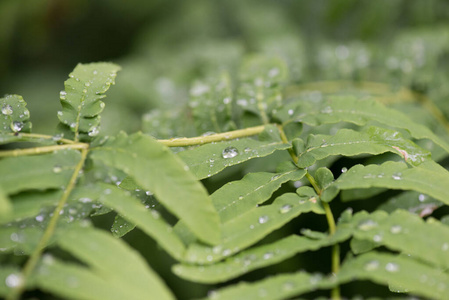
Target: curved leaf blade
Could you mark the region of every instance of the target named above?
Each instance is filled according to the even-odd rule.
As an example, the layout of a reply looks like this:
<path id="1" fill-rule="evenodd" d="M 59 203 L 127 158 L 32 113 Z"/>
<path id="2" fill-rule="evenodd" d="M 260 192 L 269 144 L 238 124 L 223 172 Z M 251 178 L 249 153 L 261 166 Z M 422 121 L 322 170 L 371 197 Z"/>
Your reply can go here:
<path id="1" fill-rule="evenodd" d="M 337 276 L 338 281 L 342 283 L 357 280 L 370 280 L 379 284 L 399 286 L 403 289 L 413 294 L 436 299 L 445 299 L 449 291 L 448 287 L 449 277 L 447 274 L 441 271 L 407 257 L 383 253 L 370 252 L 344 262 Z"/>
<path id="2" fill-rule="evenodd" d="M 341 190 L 361 188 L 382 187 L 394 189 L 411 190 L 426 194 L 444 203 L 449 204 L 449 200 L 447 196 L 447 186 L 449 186 L 449 172 L 437 163 L 429 160 L 420 164 L 419 166 L 410 168 L 403 162 L 386 162 L 380 165 L 356 165 L 340 176 L 328 190 L 338 189 Z"/>
<path id="3" fill-rule="evenodd" d="M 210 177 L 218 173 L 227 167 L 241 163 L 254 158 L 267 156 L 278 150 L 284 150 L 290 148 L 291 146 L 282 142 L 279 136 L 278 131 L 275 127 L 267 126 L 267 129 L 270 133 L 265 134 L 257 140 L 250 138 L 207 144 L 191 149 L 184 151 L 178 153 L 179 157 L 183 160 L 197 178 L 202 179 Z"/>
<path id="4" fill-rule="evenodd" d="M 221 244 L 211 247 L 196 243 L 192 244 L 188 246 L 185 259 L 188 263 L 209 264 L 221 260 L 261 240 L 268 234 L 281 227 L 300 214 L 312 211 L 319 214 L 324 214 L 324 210 L 314 197 L 301 197 L 296 194 L 291 193 L 287 193 L 275 199 L 272 204 L 258 207 L 236 217 L 223 224 L 223 235 Z"/>
<path id="5" fill-rule="evenodd" d="M 220 238 L 219 219 L 206 190 L 202 185 L 175 154 L 171 153 L 167 148 L 150 137 L 138 133 L 128 136 L 122 132 L 115 138 L 110 139 L 100 147 L 92 149 L 91 154 L 92 159 L 102 161 L 106 164 L 122 170 L 133 178 L 138 185 L 153 192 L 161 203 L 169 210 L 185 222 L 191 231 L 202 241 L 211 244 L 218 243 Z"/>
<path id="6" fill-rule="evenodd" d="M 376 155 L 388 152 L 393 152 L 403 157 L 406 162 L 414 166 L 418 165 L 430 157 L 430 153 L 421 148 L 411 141 L 403 138 L 401 134 L 396 131 L 372 126 L 361 132 L 348 129 L 341 129 L 334 135 L 310 135 L 307 141 L 304 151 L 298 154 L 298 166 L 304 168 L 312 165 L 317 161 L 332 155 L 354 156 L 363 153 Z"/>
<path id="7" fill-rule="evenodd" d="M 9 157 L 0 160 L 0 185 L 5 193 L 10 194 L 16 193 L 28 189 L 39 189 L 58 188 L 67 185 L 74 171 L 76 166 L 81 158 L 79 151 L 67 149 L 53 152 L 49 154 L 29 156 Z"/>

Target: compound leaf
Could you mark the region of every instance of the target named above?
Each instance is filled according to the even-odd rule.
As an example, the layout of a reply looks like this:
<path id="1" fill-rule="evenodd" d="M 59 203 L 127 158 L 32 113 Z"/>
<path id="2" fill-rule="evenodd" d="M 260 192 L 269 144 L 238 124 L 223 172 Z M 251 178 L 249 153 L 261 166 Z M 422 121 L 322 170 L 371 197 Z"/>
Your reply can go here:
<path id="1" fill-rule="evenodd" d="M 90 64 L 78 64 L 65 82 L 65 90 L 60 92 L 60 98 L 62 107 L 62 111 L 58 111 L 58 117 L 61 123 L 67 126 L 74 135 L 76 141 L 80 133 L 86 134 L 90 137 L 95 136 L 99 133 L 100 114 L 103 110 L 105 105 L 100 99 L 105 98 L 104 94 L 114 82 L 117 73 L 121 67 L 111 63 L 92 63 Z"/>
<path id="2" fill-rule="evenodd" d="M 178 157 L 167 148 L 150 137 L 139 133 L 128 136 L 124 133 L 120 133 L 117 137 L 109 139 L 100 147 L 94 148 L 91 152 L 91 157 L 95 160 L 99 160 L 107 164 L 122 170 L 131 176 L 138 185 L 154 193 L 158 200 L 169 210 L 185 222 L 191 231 L 203 242 L 214 244 L 219 242 L 220 233 L 219 226 L 219 218 L 205 189 Z"/>

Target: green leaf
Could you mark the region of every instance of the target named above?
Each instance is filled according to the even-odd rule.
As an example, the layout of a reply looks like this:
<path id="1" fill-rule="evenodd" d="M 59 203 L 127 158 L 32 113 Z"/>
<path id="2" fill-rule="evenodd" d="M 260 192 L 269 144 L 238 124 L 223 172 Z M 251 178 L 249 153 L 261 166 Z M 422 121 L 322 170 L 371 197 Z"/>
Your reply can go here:
<path id="1" fill-rule="evenodd" d="M 234 181 L 226 184 L 212 194 L 211 197 L 213 203 L 220 217 L 222 224 L 252 209 L 269 199 L 274 192 L 284 183 L 290 181 L 295 181 L 299 180 L 305 175 L 306 171 L 297 169 L 281 173 L 268 173 L 264 172 L 247 174 L 244 178 L 238 181 Z"/>
<path id="2" fill-rule="evenodd" d="M 123 217 L 120 215 L 116 215 L 113 223 L 111 227 L 111 231 L 114 236 L 118 238 L 122 237 L 135 228 L 136 226 L 135 224 L 128 221 Z"/>
<path id="3" fill-rule="evenodd" d="M 201 133 L 208 132 L 219 132 L 231 130 L 233 126 L 231 122 L 232 112 L 232 89 L 229 76 L 226 72 L 219 76 L 213 77 L 215 76 L 210 77 L 206 80 L 195 82 L 190 91 L 190 97 L 189 106 L 191 107 L 197 132 Z"/>
<path id="4" fill-rule="evenodd" d="M 19 194 L 11 196 L 11 204 L 12 206 L 11 213 L 5 216 L 0 219 L 0 223 L 5 223 L 30 217 L 38 215 L 41 209 L 46 206 L 52 206 L 57 204 L 61 197 L 63 192 L 62 190 L 47 190 L 45 191 L 36 191 L 19 193 Z"/>
<path id="5" fill-rule="evenodd" d="M 434 265 L 439 268 L 449 269 L 449 228 L 437 221 L 430 223 L 426 223 L 418 216 L 414 215 L 402 210 L 397 210 L 390 215 L 381 211 L 377 211 L 370 215 L 363 214 L 354 216 L 353 221 L 357 226 L 354 236 L 359 239 L 373 241 L 378 245 L 383 245 L 393 250 L 397 250 Z"/>
<path id="6" fill-rule="evenodd" d="M 295 296 L 320 289 L 329 289 L 336 285 L 336 282 L 326 278 L 321 274 L 309 274 L 305 272 L 296 272 L 298 273 L 285 274 L 273 276 L 253 283 L 242 282 L 232 286 L 209 292 L 209 296 L 207 299 L 215 300 L 234 299 L 257 300 L 263 298 L 272 300 L 283 299 L 289 299 Z"/>
<path id="7" fill-rule="evenodd" d="M 237 105 L 242 109 L 253 113 L 259 116 L 264 124 L 269 122 L 268 116 L 271 111 L 281 105 L 282 101 L 281 84 L 287 80 L 288 74 L 287 66 L 284 61 L 276 57 L 267 57 L 253 55 L 243 62 L 240 72 L 241 85 L 237 93 Z"/>
<path id="8" fill-rule="evenodd" d="M 0 186 L 0 220 L 2 220 L 3 221 L 5 217 L 7 217 L 12 211 L 12 205 L 7 195 Z"/>
<path id="9" fill-rule="evenodd" d="M 298 166 L 304 168 L 312 165 L 317 161 L 332 155 L 354 156 L 364 153 L 376 155 L 387 152 L 393 152 L 403 157 L 406 162 L 414 166 L 418 165 L 430 157 L 430 153 L 421 148 L 411 141 L 403 138 L 399 132 L 392 130 L 371 126 L 361 132 L 348 129 L 341 129 L 334 135 L 310 135 L 307 141 L 306 149 L 302 152 L 298 154 Z"/>
<path id="10" fill-rule="evenodd" d="M 305 99 L 299 99 L 284 106 L 276 115 L 278 119 L 289 122 L 294 120 L 305 123 L 309 125 L 316 126 L 323 124 L 331 124 L 341 122 L 346 122 L 353 123 L 360 126 L 367 124 L 368 122 L 375 121 L 388 126 L 405 129 L 416 139 L 430 139 L 449 153 L 449 144 L 437 136 L 426 127 L 413 121 L 399 111 L 392 109 L 386 107 L 377 101 L 372 99 L 367 99 L 361 100 L 357 98 L 345 97 L 337 97 L 335 96 L 317 103 L 313 101 L 305 101 Z"/>
<path id="11" fill-rule="evenodd" d="M 103 110 L 105 105 L 100 99 L 105 98 L 104 94 L 114 82 L 117 73 L 121 67 L 111 63 L 92 63 L 90 64 L 78 64 L 65 82 L 65 91 L 61 91 L 60 96 L 62 111 L 58 112 L 58 117 L 61 123 L 65 124 L 74 134 L 76 141 L 80 133 L 86 134 L 90 137 L 95 136 L 99 133 L 100 114 Z"/>
<path id="12" fill-rule="evenodd" d="M 386 202 L 379 206 L 378 209 L 383 210 L 390 213 L 398 209 L 403 209 L 408 211 L 411 213 L 419 215 L 420 217 L 424 217 L 433 213 L 433 211 L 445 204 L 428 196 L 414 191 L 406 191 L 397 196 L 391 198 Z"/>
<path id="13" fill-rule="evenodd" d="M 19 228 L 15 223 L 10 227 L 0 227 L 0 242 L 2 253 L 10 253 L 12 252 L 23 255 L 32 253 L 35 249 L 39 242 L 42 236 L 43 232 L 42 228 Z"/>
<path id="14" fill-rule="evenodd" d="M 165 222 L 156 210 L 147 210 L 138 198 L 130 196 L 128 192 L 111 185 L 99 183 L 94 187 L 90 187 L 99 193 L 99 201 L 108 207 L 112 208 L 128 222 L 134 224 L 147 234 L 152 237 L 170 254 L 177 259 L 181 259 L 184 254 L 185 248 L 181 241 L 172 231 L 172 227 Z"/>
<path id="15" fill-rule="evenodd" d="M 220 233 L 219 226 L 219 218 L 205 189 L 179 158 L 167 148 L 150 137 L 138 133 L 128 136 L 124 133 L 120 133 L 116 138 L 112 138 L 105 142 L 102 147 L 96 148 L 91 151 L 91 156 L 94 160 L 98 160 L 122 170 L 133 178 L 138 185 L 152 192 L 163 205 L 186 223 L 190 230 L 204 242 L 213 244 L 219 242 Z"/>
<path id="16" fill-rule="evenodd" d="M 317 203 L 316 198 L 302 197 L 292 193 L 286 193 L 279 197 L 270 205 L 260 206 L 253 209 L 230 220 L 222 225 L 222 243 L 213 247 L 209 247 L 201 244 L 195 243 L 188 246 L 186 256 L 186 261 L 190 263 L 209 264 L 227 257 L 243 249 L 248 247 L 262 239 L 268 234 L 284 225 L 294 218 L 303 213 L 312 211 L 318 214 L 324 214 L 324 210 L 319 203 Z"/>
<path id="17" fill-rule="evenodd" d="M 334 183 L 332 187 L 336 189 L 342 190 L 358 188 L 384 187 L 394 189 L 411 190 L 426 194 L 449 205 L 449 200 L 447 196 L 447 186 L 449 186 L 449 172 L 437 163 L 429 160 L 420 164 L 419 166 L 409 168 L 404 162 L 386 162 L 381 165 L 370 165 L 366 166 L 360 165 L 356 165 L 340 176 Z M 330 188 L 323 193 L 332 189 Z"/>
<path id="18" fill-rule="evenodd" d="M 67 185 L 73 173 L 76 166 L 81 158 L 79 151 L 66 149 L 47 154 L 30 156 L 8 157 L 0 160 L 0 185 L 5 193 L 10 194 L 16 193 L 23 190 L 30 189 L 38 189 L 59 188 Z"/>
<path id="19" fill-rule="evenodd" d="M 195 282 L 206 283 L 220 283 L 261 268 L 275 264 L 285 260 L 299 253 L 307 251 L 315 250 L 341 242 L 349 238 L 352 232 L 351 228 L 347 226 L 341 225 L 333 235 L 319 240 L 314 240 L 304 237 L 293 235 L 287 237 L 273 243 L 249 249 L 223 261 L 212 265 L 205 265 L 196 266 L 194 265 L 180 264 L 174 266 L 173 270 L 178 276 Z"/>
<path id="20" fill-rule="evenodd" d="M 178 153 L 179 157 L 185 162 L 195 176 L 200 179 L 206 178 L 218 173 L 227 167 L 241 163 L 254 158 L 267 156 L 278 150 L 284 150 L 290 148 L 290 145 L 283 143 L 280 138 L 277 129 L 273 126 L 267 126 L 266 131 L 271 131 L 272 136 L 271 140 L 265 135 L 256 140 L 252 138 L 243 138 L 238 140 L 226 141 L 215 143 L 206 144 L 195 148 L 184 151 Z"/>
<path id="21" fill-rule="evenodd" d="M 8 95 L 5 97 L 0 99 L 0 139 L 4 139 L 7 133 L 30 132 L 32 126 L 29 120 L 30 115 L 28 110 L 26 107 L 26 103 L 21 96 L 17 95 Z"/>
<path id="22" fill-rule="evenodd" d="M 435 299 L 445 299 L 445 295 L 449 294 L 448 288 L 449 276 L 445 273 L 408 257 L 389 254 L 384 253 L 370 252 L 344 262 L 337 276 L 337 280 L 342 283 L 349 282 L 356 280 L 369 280 L 380 284 L 400 286 L 404 290 L 406 290 L 412 294 Z"/>
<path id="23" fill-rule="evenodd" d="M 43 258 L 35 276 L 37 286 L 43 289 L 71 299 L 143 299 L 151 297 L 158 299 L 174 299 L 174 297 L 162 281 L 147 265 L 144 259 L 134 250 L 122 241 L 101 230 L 90 228 L 82 228 L 77 225 L 59 232 L 57 242 L 60 247 L 73 255 L 78 259 L 87 264 L 88 268 L 58 262 L 50 257 Z"/>

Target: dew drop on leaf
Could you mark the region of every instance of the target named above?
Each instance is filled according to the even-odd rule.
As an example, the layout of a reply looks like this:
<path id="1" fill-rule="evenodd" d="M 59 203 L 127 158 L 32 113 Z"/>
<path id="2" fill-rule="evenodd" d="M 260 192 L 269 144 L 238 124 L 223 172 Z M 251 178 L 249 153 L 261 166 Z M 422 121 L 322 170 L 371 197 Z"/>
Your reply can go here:
<path id="1" fill-rule="evenodd" d="M 263 254 L 263 259 L 266 259 L 264 260 L 272 258 L 274 254 L 272 253 L 274 252 L 265 252 L 267 253 Z"/>
<path id="2" fill-rule="evenodd" d="M 389 272 L 398 272 L 399 270 L 399 265 L 398 265 L 395 263 L 387 263 L 385 267 L 385 269 Z"/>
<path id="3" fill-rule="evenodd" d="M 394 173 L 392 176 L 393 179 L 396 180 L 401 180 L 402 178 L 401 179 L 402 174 L 400 173 Z"/>
<path id="4" fill-rule="evenodd" d="M 421 202 L 423 202 L 426 198 L 427 197 L 423 194 L 421 194 L 418 196 L 418 200 Z"/>
<path id="5" fill-rule="evenodd" d="M 363 231 L 367 231 L 377 227 L 378 225 L 375 221 L 371 220 L 365 220 L 358 225 L 358 229 L 362 230 Z"/>
<path id="6" fill-rule="evenodd" d="M 14 121 L 12 125 L 12 129 L 14 132 L 18 132 L 22 130 L 23 126 L 24 126 L 22 122 L 16 121 L 15 122 Z"/>
<path id="7" fill-rule="evenodd" d="M 266 223 L 269 219 L 269 217 L 265 215 L 260 217 L 259 217 L 258 221 L 261 225 L 262 224 Z"/>
<path id="8" fill-rule="evenodd" d="M 445 251 L 449 250 L 449 243 L 444 243 L 441 248 L 443 252 L 444 251 Z"/>
<path id="9" fill-rule="evenodd" d="M 38 222 L 42 222 L 44 220 L 44 216 L 42 215 L 37 215 L 35 218 L 36 221 Z"/>
<path id="10" fill-rule="evenodd" d="M 381 242 L 383 238 L 381 235 L 374 235 L 373 240 L 375 242 Z"/>
<path id="11" fill-rule="evenodd" d="M 292 116 L 294 114 L 294 110 L 293 109 L 289 109 L 288 111 L 288 115 Z"/>
<path id="12" fill-rule="evenodd" d="M 228 159 L 226 158 L 231 158 L 235 157 L 239 154 L 237 149 L 234 147 L 226 147 L 222 152 L 222 157 Z"/>
<path id="13" fill-rule="evenodd" d="M 390 228 L 390 232 L 393 234 L 398 234 L 402 232 L 402 227 L 399 225 L 395 225 Z"/>
<path id="14" fill-rule="evenodd" d="M 11 288 L 14 288 L 22 284 L 23 278 L 20 274 L 16 274 L 15 273 L 8 275 L 5 280 L 6 285 Z"/>
<path id="15" fill-rule="evenodd" d="M 65 91 L 61 91 L 60 94 L 60 98 L 61 100 L 65 100 L 66 98 L 67 93 Z"/>
<path id="16" fill-rule="evenodd" d="M 2 114 L 7 115 L 11 115 L 13 112 L 13 110 L 11 106 L 7 104 L 3 106 L 1 110 Z"/>
<path id="17" fill-rule="evenodd" d="M 292 290 L 294 288 L 294 284 L 291 282 L 286 282 L 282 285 L 282 289 L 286 291 Z"/>
<path id="18" fill-rule="evenodd" d="M 53 172 L 56 173 L 60 173 L 62 171 L 62 167 L 59 165 L 55 165 L 53 168 Z"/>
<path id="19" fill-rule="evenodd" d="M 349 170 L 345 167 L 344 166 L 341 170 L 342 173 L 344 173 L 348 171 Z"/>
<path id="20" fill-rule="evenodd" d="M 289 212 L 291 210 L 292 206 L 289 204 L 285 204 L 287 205 L 283 205 L 280 209 L 279 212 L 283 214 Z"/>
<path id="21" fill-rule="evenodd" d="M 231 254 L 231 250 L 229 249 L 224 249 L 222 253 L 223 256 L 229 256 Z"/>
<path id="22" fill-rule="evenodd" d="M 377 260 L 373 260 L 368 262 L 364 265 L 364 269 L 367 271 L 372 271 L 378 269 L 379 265 L 379 262 Z"/>

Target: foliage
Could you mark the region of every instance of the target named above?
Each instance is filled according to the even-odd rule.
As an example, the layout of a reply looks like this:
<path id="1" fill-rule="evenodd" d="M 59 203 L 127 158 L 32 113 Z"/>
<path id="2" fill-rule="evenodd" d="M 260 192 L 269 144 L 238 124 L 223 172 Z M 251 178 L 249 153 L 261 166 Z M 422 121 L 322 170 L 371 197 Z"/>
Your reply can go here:
<path id="1" fill-rule="evenodd" d="M 406 23 L 426 24 L 424 3 L 383 1 L 385 8 L 367 2 L 339 1 L 326 7 L 319 4 L 224 1 L 215 3 L 199 0 L 183 4 L 156 28 L 140 35 L 137 50 L 119 62 L 122 67 L 111 63 L 78 64 L 63 85 L 58 113 L 46 107 L 44 115 L 59 119 L 55 134 L 47 134 L 51 118 L 34 122 L 36 97 L 27 103 L 17 94 L 0 98 L 0 296 L 9 299 L 162 299 L 187 298 L 226 299 L 355 298 L 360 297 L 445 299 L 449 291 L 449 205 L 447 159 L 449 150 L 446 60 L 449 53 L 448 31 L 443 12 L 447 4 L 434 1 L 428 5 L 443 8 L 427 11 L 427 18 L 442 23 L 439 27 L 402 28 Z M 298 23 L 311 29 L 322 26 L 325 32 L 351 38 L 344 42 L 298 31 Z M 395 28 L 389 45 L 380 44 L 383 28 Z M 306 22 L 308 8 L 319 12 L 316 20 Z M 400 25 L 394 23 L 395 15 L 407 9 Z M 104 98 L 118 73 L 118 82 Z M 339 5 L 356 11 L 348 15 Z M 383 23 L 372 26 L 381 14 Z M 231 19 L 233 25 L 217 21 L 223 19 Z"/>

